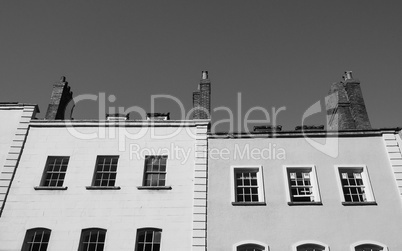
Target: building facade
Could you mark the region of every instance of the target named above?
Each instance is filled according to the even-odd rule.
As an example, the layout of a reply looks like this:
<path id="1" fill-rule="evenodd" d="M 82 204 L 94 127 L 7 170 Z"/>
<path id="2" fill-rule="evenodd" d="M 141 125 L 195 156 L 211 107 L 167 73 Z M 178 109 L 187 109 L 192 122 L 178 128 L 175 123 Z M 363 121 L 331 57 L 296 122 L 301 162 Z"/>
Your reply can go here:
<path id="1" fill-rule="evenodd" d="M 44 119 L 37 119 L 35 115 L 39 110 L 36 105 L 16 103 L 0 103 L 0 116 L 3 122 L 0 134 L 0 203 L 0 251 L 72 251 L 106 250 L 162 251 L 179 250 L 208 251 L 274 251 L 278 250 L 301 251 L 396 251 L 402 249 L 402 197 L 402 144 L 400 128 L 372 129 L 368 116 L 359 82 L 347 71 L 343 81 L 332 84 L 327 101 L 327 126 L 300 126 L 292 131 L 282 131 L 280 126 L 256 126 L 252 133 L 209 133 L 211 106 L 211 82 L 204 71 L 197 91 L 193 92 L 193 120 L 170 120 L 169 113 L 150 113 L 142 120 L 129 120 L 129 114 L 108 114 L 104 120 L 71 120 L 74 104 L 73 95 L 65 78 L 54 84 L 50 103 Z"/>
<path id="2" fill-rule="evenodd" d="M 148 114 L 145 120 L 129 120 L 127 115 L 109 114 L 107 120 L 66 120 L 71 114 L 74 106 L 71 100 L 72 94 L 67 83 L 63 77 L 54 87 L 50 104 L 44 120 L 36 120 L 26 117 L 24 121 L 24 137 L 20 147 L 21 153 L 13 169 L 9 168 L 10 162 L 6 143 L 13 147 L 13 136 L 20 127 L 19 121 L 22 111 L 15 115 L 10 121 L 9 131 L 4 131 L 4 147 L 2 180 L 7 170 L 12 174 L 9 183 L 2 183 L 6 197 L 0 220 L 0 228 L 8 231 L 0 231 L 0 251 L 29 250 L 80 250 L 84 251 L 93 250 L 206 250 L 206 141 L 209 119 L 181 120 L 169 120 L 169 114 Z"/>
<path id="3" fill-rule="evenodd" d="M 344 80 L 332 85 L 327 100 L 328 122 L 326 131 L 323 126 L 299 126 L 293 131 L 280 131 L 281 127 L 256 127 L 253 133 L 224 134 L 210 134 L 208 138 L 208 233 L 207 237 L 209 250 L 255 251 L 274 251 L 278 250 L 301 251 L 333 251 L 337 250 L 358 251 L 402 250 L 402 241 L 399 235 L 402 231 L 401 188 L 401 142 L 398 128 L 390 129 L 372 129 L 368 117 L 360 87 L 360 82 L 352 77 L 351 72 L 346 72 Z"/>

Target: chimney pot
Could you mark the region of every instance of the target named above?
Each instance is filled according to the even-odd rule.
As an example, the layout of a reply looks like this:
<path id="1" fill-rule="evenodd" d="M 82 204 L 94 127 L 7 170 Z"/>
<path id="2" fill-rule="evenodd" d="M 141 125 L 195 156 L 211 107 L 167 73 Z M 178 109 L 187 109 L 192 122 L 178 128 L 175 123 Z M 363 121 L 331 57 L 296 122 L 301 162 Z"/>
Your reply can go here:
<path id="1" fill-rule="evenodd" d="M 208 79 L 208 71 L 202 71 L 202 77 L 203 81 L 204 79 Z"/>
<path id="2" fill-rule="evenodd" d="M 345 71 L 345 80 L 348 80 L 353 79 L 352 75 L 352 71 Z"/>

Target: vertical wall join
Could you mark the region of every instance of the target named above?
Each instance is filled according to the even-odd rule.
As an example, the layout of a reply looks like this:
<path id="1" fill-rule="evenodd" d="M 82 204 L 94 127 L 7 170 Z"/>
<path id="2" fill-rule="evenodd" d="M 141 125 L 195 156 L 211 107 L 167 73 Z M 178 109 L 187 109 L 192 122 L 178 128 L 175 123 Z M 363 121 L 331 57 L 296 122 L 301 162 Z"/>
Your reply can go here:
<path id="1" fill-rule="evenodd" d="M 193 92 L 193 106 L 194 110 L 193 115 L 193 119 L 208 119 L 212 116 L 210 116 L 211 112 L 211 82 L 209 78 L 208 77 L 208 71 L 202 71 L 202 77 L 197 91 Z"/>
<path id="2" fill-rule="evenodd" d="M 52 120 L 58 120 L 71 119 L 72 114 L 74 106 L 75 106 L 72 95 L 73 95 L 68 84 L 65 77 L 61 77 L 60 82 L 53 85 L 53 89 L 50 102 L 46 114 L 45 119 Z"/>
<path id="3" fill-rule="evenodd" d="M 343 77 L 343 81 L 332 84 L 326 104 L 327 114 L 327 130 L 337 130 L 360 129 L 371 129 L 371 126 L 366 109 L 360 85 L 360 81 L 357 79 L 353 79 L 351 71 L 346 71 Z"/>

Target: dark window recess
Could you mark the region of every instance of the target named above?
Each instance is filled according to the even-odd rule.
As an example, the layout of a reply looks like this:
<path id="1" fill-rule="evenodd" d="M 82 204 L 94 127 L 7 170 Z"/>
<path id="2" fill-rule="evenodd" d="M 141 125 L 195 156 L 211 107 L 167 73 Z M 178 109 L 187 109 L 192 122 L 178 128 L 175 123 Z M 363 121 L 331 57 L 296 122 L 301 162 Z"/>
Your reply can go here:
<path id="1" fill-rule="evenodd" d="M 367 201 L 365 191 L 365 187 L 363 183 L 362 175 L 362 171 L 354 170 L 345 170 L 341 171 L 341 180 L 343 192 L 345 200 L 345 202 L 365 202 Z"/>
<path id="2" fill-rule="evenodd" d="M 166 184 L 166 174 L 167 156 L 146 156 L 145 162 L 143 186 L 165 186 Z"/>
<path id="3" fill-rule="evenodd" d="M 311 171 L 307 170 L 295 170 L 289 172 L 288 175 L 290 185 L 291 195 L 292 202 L 314 202 L 314 195 L 312 190 L 311 177 Z"/>
<path id="4" fill-rule="evenodd" d="M 35 229 L 31 229 L 27 230 L 24 242 L 21 251 L 47 251 L 47 249 L 49 242 L 51 231 L 50 229 L 40 228 L 33 228 Z"/>
<path id="5" fill-rule="evenodd" d="M 136 251 L 158 251 L 160 250 L 161 240 L 161 236 L 162 230 L 160 229 L 139 229 L 137 232 L 137 238 Z"/>
<path id="6" fill-rule="evenodd" d="M 81 238 L 80 242 L 79 251 L 103 251 L 105 243 L 106 229 L 92 228 L 90 229 L 83 229 L 81 234 Z"/>
<path id="7" fill-rule="evenodd" d="M 115 186 L 117 170 L 118 158 L 120 157 L 116 156 L 98 156 L 97 159 L 94 177 L 93 181 L 92 186 L 99 186 L 106 187 L 111 186 L 111 187 Z"/>
<path id="8" fill-rule="evenodd" d="M 240 171 L 235 171 L 236 196 L 236 202 L 259 202 L 258 188 L 257 175 L 257 171 L 242 171 L 238 170 Z"/>
<path id="9" fill-rule="evenodd" d="M 47 160 L 47 161 L 44 173 L 41 184 L 41 186 L 46 187 L 62 187 L 64 182 L 65 177 L 68 164 L 69 160 L 69 157 L 55 156 L 49 156 Z"/>

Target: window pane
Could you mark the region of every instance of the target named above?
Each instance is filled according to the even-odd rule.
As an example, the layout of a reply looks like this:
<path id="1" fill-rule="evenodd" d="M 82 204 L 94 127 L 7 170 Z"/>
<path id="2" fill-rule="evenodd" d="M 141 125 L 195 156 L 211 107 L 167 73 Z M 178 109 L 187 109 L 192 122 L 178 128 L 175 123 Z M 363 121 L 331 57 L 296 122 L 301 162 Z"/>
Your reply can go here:
<path id="1" fill-rule="evenodd" d="M 91 250 L 96 251 L 103 251 L 106 232 L 106 230 L 102 229 L 86 229 L 82 231 L 81 237 L 81 241 L 79 249 L 79 251 L 87 251 Z"/>
<path id="2" fill-rule="evenodd" d="M 148 250 L 152 251 L 154 250 L 159 251 L 160 247 L 161 236 L 161 232 L 160 230 L 152 229 L 141 229 L 137 231 L 137 243 L 136 245 L 137 249 L 135 250 L 140 251 Z"/>
<path id="3" fill-rule="evenodd" d="M 114 186 L 115 184 L 116 177 L 117 171 L 118 156 L 99 156 L 98 155 L 97 160 L 96 168 L 94 176 L 93 186 Z"/>
<path id="4" fill-rule="evenodd" d="M 35 228 L 37 229 L 33 229 L 27 230 L 24 242 L 22 249 L 22 251 L 33 251 L 31 250 L 46 251 L 47 249 L 47 245 L 49 241 L 50 237 L 50 234 L 51 230 L 40 228 Z"/>
<path id="5" fill-rule="evenodd" d="M 148 156 L 145 160 L 144 177 L 143 186 L 165 186 L 166 176 L 166 157 L 162 156 Z"/>
<path id="6" fill-rule="evenodd" d="M 362 176 L 362 170 L 357 169 L 359 170 L 353 169 L 348 170 L 342 169 L 344 170 L 340 170 L 342 187 L 345 199 L 345 202 L 365 202 L 366 200 L 366 196 L 364 188 L 365 188 L 363 183 Z"/>
<path id="7" fill-rule="evenodd" d="M 67 168 L 68 160 L 69 162 L 69 157 L 55 157 L 51 156 L 53 157 L 48 157 L 44 173 L 42 178 L 41 185 L 41 186 L 56 187 L 61 187 L 63 184 L 64 179 Z"/>

